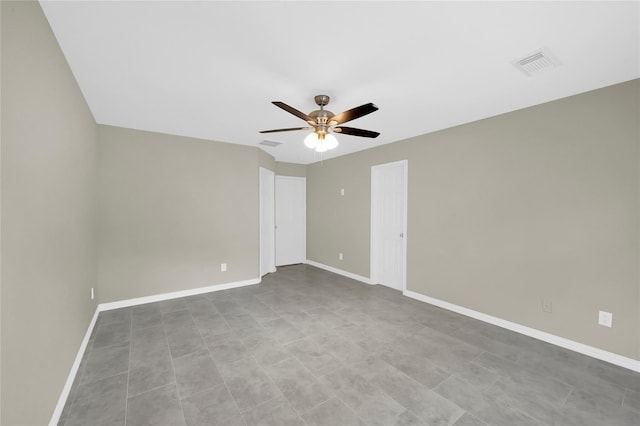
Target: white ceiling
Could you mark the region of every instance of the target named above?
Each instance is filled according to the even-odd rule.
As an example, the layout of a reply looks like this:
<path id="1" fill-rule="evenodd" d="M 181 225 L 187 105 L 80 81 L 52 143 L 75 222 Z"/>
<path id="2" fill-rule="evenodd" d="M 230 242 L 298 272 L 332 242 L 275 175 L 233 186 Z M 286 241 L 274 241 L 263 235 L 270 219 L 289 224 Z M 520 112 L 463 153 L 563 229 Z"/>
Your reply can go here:
<path id="1" fill-rule="evenodd" d="M 346 125 L 381 132 L 377 140 L 338 134 L 339 147 L 322 155 L 326 159 L 388 143 L 640 77 L 640 2 L 563 2 L 330 2 L 326 1 L 276 2 L 95 1 L 73 2 L 42 1 L 43 8 L 97 123 L 255 146 L 265 139 L 284 143 L 276 148 L 261 147 L 280 161 L 308 164 L 320 160 L 320 155 L 303 146 L 304 131 L 261 135 L 258 130 L 305 126 L 303 121 L 269 103 L 280 100 L 306 113 L 317 109 L 312 96 L 323 93 L 332 96 L 328 109 L 336 113 L 371 101 L 381 110 Z M 510 63 L 542 47 L 550 49 L 563 65 L 532 77 L 527 77 Z"/>

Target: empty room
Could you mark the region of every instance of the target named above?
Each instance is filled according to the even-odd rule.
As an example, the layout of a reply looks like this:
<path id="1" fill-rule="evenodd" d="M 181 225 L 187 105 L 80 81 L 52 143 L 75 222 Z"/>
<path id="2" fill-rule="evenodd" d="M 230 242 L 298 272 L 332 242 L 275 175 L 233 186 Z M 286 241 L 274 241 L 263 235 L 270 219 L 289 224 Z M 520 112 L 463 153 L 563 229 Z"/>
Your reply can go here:
<path id="1" fill-rule="evenodd" d="M 636 1 L 439 1 L 0 1 L 0 425 L 215 425 L 640 426 L 640 2 Z"/>

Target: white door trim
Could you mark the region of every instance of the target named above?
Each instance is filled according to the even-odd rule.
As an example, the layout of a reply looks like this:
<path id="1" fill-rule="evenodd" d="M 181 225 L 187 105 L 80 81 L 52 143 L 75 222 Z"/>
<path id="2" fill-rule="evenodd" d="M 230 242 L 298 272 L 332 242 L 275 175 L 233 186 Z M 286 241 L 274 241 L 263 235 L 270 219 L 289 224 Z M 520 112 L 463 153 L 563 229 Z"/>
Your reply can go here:
<path id="1" fill-rule="evenodd" d="M 259 196 L 260 222 L 259 226 L 260 240 L 260 264 L 259 268 L 261 277 L 269 273 L 276 272 L 275 261 L 275 173 L 268 169 L 259 166 Z"/>
<path id="2" fill-rule="evenodd" d="M 371 167 L 371 225 L 370 248 L 370 279 L 372 284 L 379 284 L 379 273 L 377 265 L 379 265 L 378 252 L 378 241 L 381 230 L 377 228 L 379 209 L 378 190 L 375 177 L 376 172 L 386 167 L 391 167 L 402 166 L 404 176 L 403 201 L 403 211 L 402 215 L 403 223 L 403 227 L 402 232 L 404 237 L 402 241 L 403 249 L 402 263 L 401 272 L 402 270 L 401 285 L 403 294 L 406 290 L 407 248 L 407 228 L 408 194 L 408 160 L 402 160 L 393 162 L 377 165 Z"/>

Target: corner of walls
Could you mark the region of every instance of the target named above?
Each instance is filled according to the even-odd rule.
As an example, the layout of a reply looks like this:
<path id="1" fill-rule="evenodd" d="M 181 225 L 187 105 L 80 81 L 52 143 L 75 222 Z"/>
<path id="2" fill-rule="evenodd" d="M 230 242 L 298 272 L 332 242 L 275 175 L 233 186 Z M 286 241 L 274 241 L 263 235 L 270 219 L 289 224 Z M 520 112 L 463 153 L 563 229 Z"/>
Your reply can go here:
<path id="1" fill-rule="evenodd" d="M 270 170 L 275 171 L 277 167 L 277 163 L 272 155 L 261 149 L 256 147 L 258 158 L 258 167 L 262 167 Z"/>
<path id="2" fill-rule="evenodd" d="M 98 216 L 99 242 L 99 300 L 101 304 L 253 279 L 259 275 L 259 167 L 275 168 L 275 162 L 271 156 L 254 147 L 110 126 L 99 126 L 99 157 L 98 178 L 99 210 Z M 222 263 L 227 264 L 227 271 L 221 271 Z"/>
<path id="3" fill-rule="evenodd" d="M 2 298 L 0 302 L 2 398 L 0 424 L 45 424 L 50 418 L 96 305 L 90 298 L 90 288 L 95 286 L 96 272 L 95 234 L 96 186 L 96 123 L 61 51 L 39 3 L 2 1 L 0 5 L 1 31 L 1 157 L 1 270 Z"/>

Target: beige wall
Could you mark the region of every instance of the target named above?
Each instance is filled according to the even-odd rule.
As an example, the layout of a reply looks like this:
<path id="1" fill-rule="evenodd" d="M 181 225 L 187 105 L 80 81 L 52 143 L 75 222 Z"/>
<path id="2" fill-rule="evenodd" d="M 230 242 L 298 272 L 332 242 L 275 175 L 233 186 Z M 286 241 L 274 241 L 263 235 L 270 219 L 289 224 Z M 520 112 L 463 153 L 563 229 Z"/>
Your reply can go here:
<path id="1" fill-rule="evenodd" d="M 258 156 L 258 163 L 259 167 L 263 167 L 272 171 L 275 171 L 277 167 L 277 164 L 275 160 L 271 155 L 260 149 L 255 149 Z M 259 174 L 257 171 L 258 175 L 258 181 L 259 179 Z"/>
<path id="2" fill-rule="evenodd" d="M 290 163 L 282 162 L 276 162 L 275 165 L 276 169 L 275 170 L 276 175 L 284 176 L 303 177 L 307 177 L 307 167 L 306 165 Z"/>
<path id="3" fill-rule="evenodd" d="M 3 2 L 0 6 L 2 13 L 1 131 L 2 143 L 1 169 L 2 285 L 2 405 L 2 425 L 46 424 L 50 418 L 96 306 L 90 299 L 90 288 L 95 286 L 95 232 L 96 133 L 95 122 L 69 69 L 38 2 Z"/>
<path id="4" fill-rule="evenodd" d="M 257 148 L 99 125 L 99 299 L 101 303 L 251 279 L 259 278 L 259 172 L 259 164 L 268 165 L 270 156 L 259 155 Z M 220 272 L 220 263 L 228 263 L 228 272 Z"/>
<path id="5" fill-rule="evenodd" d="M 409 188 L 407 289 L 632 358 L 640 359 L 639 248 L 639 155 L 640 133 L 638 126 L 640 81 L 637 80 L 319 163 L 308 166 L 308 259 L 369 277 L 370 166 L 402 159 L 409 160 Z M 598 309 L 614 313 L 614 327 L 610 329 L 597 325 Z M 541 311 L 541 298 L 553 301 L 552 315 Z M 344 252 L 344 260 L 339 262 L 337 252 Z M 339 195 L 339 188 L 345 188 L 345 197 Z"/>

